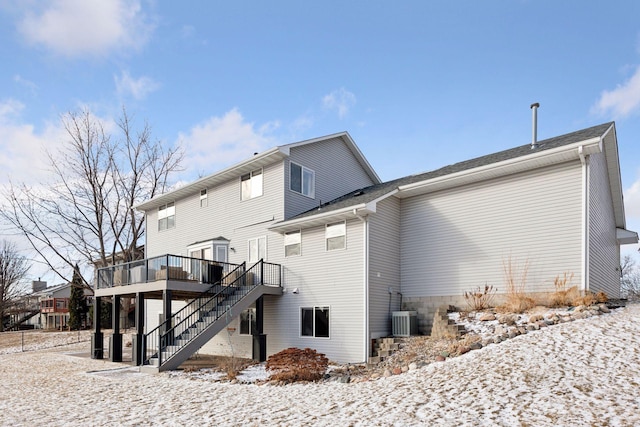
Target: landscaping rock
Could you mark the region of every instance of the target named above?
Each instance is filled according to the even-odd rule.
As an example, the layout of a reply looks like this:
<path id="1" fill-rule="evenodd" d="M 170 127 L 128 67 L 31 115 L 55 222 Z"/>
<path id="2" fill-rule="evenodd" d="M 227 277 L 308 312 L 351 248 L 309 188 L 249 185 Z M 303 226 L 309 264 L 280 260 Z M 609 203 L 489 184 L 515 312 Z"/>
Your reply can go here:
<path id="1" fill-rule="evenodd" d="M 510 326 L 515 325 L 518 319 L 518 316 L 514 314 L 505 314 L 498 317 L 498 322 L 505 325 Z"/>
<path id="2" fill-rule="evenodd" d="M 469 348 L 472 350 L 477 350 L 482 348 L 483 346 L 483 344 L 481 342 L 477 341 L 470 344 Z"/>
<path id="3" fill-rule="evenodd" d="M 480 315 L 479 320 L 484 322 L 485 321 L 491 321 L 496 320 L 496 316 L 492 313 L 484 313 Z"/>
<path id="4" fill-rule="evenodd" d="M 438 362 L 442 362 L 446 360 L 445 356 L 439 355 L 435 357 L 435 360 Z"/>
<path id="5" fill-rule="evenodd" d="M 600 312 L 605 313 L 610 313 L 610 311 L 606 304 L 600 304 L 598 307 Z"/>
<path id="6" fill-rule="evenodd" d="M 537 322 L 544 319 L 543 315 L 539 314 L 534 314 L 529 317 L 529 324 L 530 322 L 532 324 Z"/>
<path id="7" fill-rule="evenodd" d="M 417 363 L 413 362 L 409 364 L 408 369 L 410 370 L 414 370 L 418 368 L 418 367 Z"/>

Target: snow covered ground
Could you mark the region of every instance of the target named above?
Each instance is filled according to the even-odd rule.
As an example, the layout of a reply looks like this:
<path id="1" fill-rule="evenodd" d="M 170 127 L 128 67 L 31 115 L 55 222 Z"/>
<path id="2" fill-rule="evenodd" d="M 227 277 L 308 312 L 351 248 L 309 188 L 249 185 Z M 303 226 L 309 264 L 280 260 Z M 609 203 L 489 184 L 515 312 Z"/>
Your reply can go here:
<path id="1" fill-rule="evenodd" d="M 360 425 L 559 426 L 627 426 L 640 425 L 640 305 L 633 305 L 612 313 L 553 326 L 396 376 L 355 384 L 332 382 L 283 386 L 230 384 L 185 375 L 143 374 L 133 367 L 74 356 L 73 351 L 87 351 L 86 342 L 67 347 L 0 355 L 0 425 L 45 425 Z"/>

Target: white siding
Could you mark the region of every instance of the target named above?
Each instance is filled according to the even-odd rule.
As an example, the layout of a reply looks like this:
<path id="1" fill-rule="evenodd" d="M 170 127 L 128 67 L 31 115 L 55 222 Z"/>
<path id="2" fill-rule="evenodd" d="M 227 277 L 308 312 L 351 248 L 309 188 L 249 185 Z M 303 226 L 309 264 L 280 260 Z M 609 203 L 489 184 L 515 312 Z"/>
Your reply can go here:
<path id="1" fill-rule="evenodd" d="M 361 362 L 365 361 L 364 336 L 364 278 L 363 223 L 358 219 L 347 221 L 346 250 L 325 251 L 325 227 L 318 227 L 302 230 L 302 255 L 287 258 L 284 274 L 286 293 L 280 297 L 270 297 L 265 300 L 265 331 L 267 335 L 268 355 L 289 347 L 311 347 L 325 354 L 332 360 L 339 362 Z M 300 337 L 300 307 L 330 306 L 330 338 Z M 278 252 L 278 257 L 283 256 L 284 250 L 282 243 L 274 251 Z M 298 294 L 293 293 L 294 288 L 298 288 Z"/>
<path id="2" fill-rule="evenodd" d="M 377 203 L 376 213 L 369 216 L 369 311 L 370 333 L 372 338 L 387 336 L 391 333 L 390 326 L 390 312 L 400 310 L 400 239 L 400 201 L 393 196 Z"/>
<path id="3" fill-rule="evenodd" d="M 288 218 L 318 206 L 321 202 L 325 203 L 350 192 L 370 185 L 374 183 L 341 138 L 335 138 L 328 140 L 291 148 L 290 160 L 285 162 L 285 196 L 286 200 L 285 217 Z M 290 161 L 308 168 L 315 172 L 315 199 L 311 198 L 289 190 L 289 165 Z"/>
<path id="4" fill-rule="evenodd" d="M 536 292 L 553 290 L 553 277 L 566 271 L 575 273 L 574 284 L 581 284 L 581 167 L 579 162 L 572 162 L 441 192 L 401 200 L 401 242 L 402 292 L 405 297 L 418 297 L 460 295 L 486 283 L 498 287 L 500 292 L 504 292 L 503 262 L 510 257 L 522 265 L 527 259 L 530 265 L 526 291 Z"/>
<path id="5" fill-rule="evenodd" d="M 208 207 L 200 207 L 199 192 L 195 192 L 189 197 L 175 201 L 176 219 L 174 228 L 158 232 L 157 224 L 157 210 L 148 212 L 147 221 L 146 257 L 152 257 L 168 253 L 187 256 L 187 246 L 195 242 L 222 236 L 230 240 L 230 246 L 236 249 L 229 252 L 229 262 L 241 263 L 246 260 L 248 238 L 266 235 L 266 227 L 274 222 L 282 220 L 284 211 L 283 202 L 283 163 L 279 162 L 264 168 L 263 195 L 252 199 L 240 201 L 240 176 L 214 188 L 208 189 Z"/>
<path id="6" fill-rule="evenodd" d="M 589 290 L 595 292 L 602 291 L 612 298 L 619 298 L 620 294 L 619 261 L 619 248 L 616 236 L 616 228 L 613 210 L 613 205 L 605 156 L 604 154 L 596 154 L 589 157 L 589 278 Z"/>

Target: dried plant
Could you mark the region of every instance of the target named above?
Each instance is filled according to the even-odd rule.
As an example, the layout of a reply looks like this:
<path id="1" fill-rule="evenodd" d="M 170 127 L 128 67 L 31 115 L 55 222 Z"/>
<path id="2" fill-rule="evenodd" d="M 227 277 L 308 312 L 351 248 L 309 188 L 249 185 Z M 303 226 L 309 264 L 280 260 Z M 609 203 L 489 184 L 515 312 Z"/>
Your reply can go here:
<path id="1" fill-rule="evenodd" d="M 596 293 L 595 297 L 597 302 L 600 303 L 605 303 L 608 301 L 608 297 L 607 294 L 602 291 L 600 291 Z"/>
<path id="2" fill-rule="evenodd" d="M 282 381 L 288 383 L 299 381 L 319 381 L 324 375 L 328 365 L 328 360 L 325 355 L 309 348 L 302 349 L 296 348 L 288 348 L 269 357 L 267 361 L 266 368 L 270 373 L 270 380 Z"/>
<path id="3" fill-rule="evenodd" d="M 572 302 L 572 305 L 577 306 L 583 305 L 584 306 L 589 306 L 593 305 L 597 302 L 596 295 L 590 291 L 586 291 L 584 295 L 576 297 Z"/>
<path id="4" fill-rule="evenodd" d="M 550 297 L 550 305 L 553 307 L 569 306 L 573 300 L 579 295 L 576 286 L 568 287 L 574 277 L 574 273 L 564 272 L 562 278 L 559 274 L 554 280 L 555 292 Z"/>
<path id="5" fill-rule="evenodd" d="M 472 291 L 464 292 L 464 297 L 469 308 L 473 311 L 477 311 L 484 310 L 488 308 L 492 307 L 492 303 L 494 298 L 497 291 L 497 288 L 494 287 L 485 283 L 484 289 L 479 287 Z"/>
<path id="6" fill-rule="evenodd" d="M 509 312 L 521 313 L 535 306 L 535 300 L 527 295 L 525 291 L 529 266 L 529 260 L 527 259 L 522 266 L 518 265 L 517 261 L 513 259 L 510 254 L 507 259 L 503 261 L 503 269 L 506 288 L 506 293 L 505 302 L 499 307 L 500 311 Z"/>

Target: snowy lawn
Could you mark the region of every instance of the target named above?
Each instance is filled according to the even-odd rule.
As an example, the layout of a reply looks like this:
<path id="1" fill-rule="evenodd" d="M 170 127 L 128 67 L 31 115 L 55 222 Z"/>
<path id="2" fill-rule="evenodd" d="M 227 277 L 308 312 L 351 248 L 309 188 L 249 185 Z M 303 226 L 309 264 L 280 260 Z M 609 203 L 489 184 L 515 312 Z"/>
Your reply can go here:
<path id="1" fill-rule="evenodd" d="M 613 313 L 549 327 L 403 374 L 374 381 L 352 384 L 332 382 L 283 386 L 230 384 L 185 375 L 141 374 L 136 368 L 74 356 L 68 353 L 87 350 L 87 343 L 53 349 L 0 355 L 0 412 L 2 425 L 321 425 L 424 425 L 587 426 L 598 425 L 625 426 L 640 425 L 640 305 L 632 305 Z"/>

